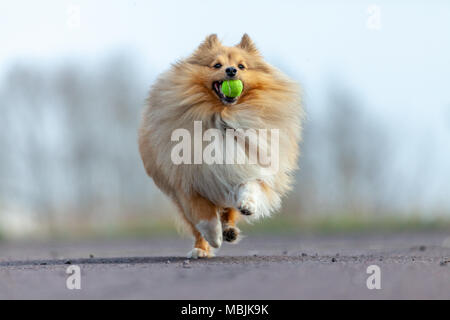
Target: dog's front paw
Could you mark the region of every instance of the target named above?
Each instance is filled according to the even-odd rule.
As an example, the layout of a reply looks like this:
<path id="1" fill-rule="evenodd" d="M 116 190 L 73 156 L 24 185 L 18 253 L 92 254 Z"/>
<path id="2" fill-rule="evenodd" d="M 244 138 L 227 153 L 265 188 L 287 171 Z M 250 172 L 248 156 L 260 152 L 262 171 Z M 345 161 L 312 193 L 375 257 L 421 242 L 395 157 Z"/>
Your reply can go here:
<path id="1" fill-rule="evenodd" d="M 189 259 L 193 259 L 208 258 L 212 257 L 215 255 L 211 252 L 209 252 L 200 248 L 194 248 L 188 253 L 187 258 Z"/>
<path id="2" fill-rule="evenodd" d="M 234 243 L 235 241 L 236 243 L 239 238 L 240 231 L 238 228 L 234 227 L 228 227 L 228 226 L 224 228 L 223 233 L 223 239 L 228 242 Z"/>
<path id="3" fill-rule="evenodd" d="M 240 212 L 244 215 L 249 216 L 255 214 L 257 211 L 257 204 L 255 198 L 254 200 L 251 196 L 241 200 L 238 204 L 238 208 Z"/>
<path id="4" fill-rule="evenodd" d="M 260 194 L 259 184 L 255 183 L 248 183 L 246 184 L 240 185 L 236 193 L 235 192 L 236 198 L 236 206 L 241 213 L 246 216 L 250 216 L 253 215 L 258 214 L 258 197 Z"/>

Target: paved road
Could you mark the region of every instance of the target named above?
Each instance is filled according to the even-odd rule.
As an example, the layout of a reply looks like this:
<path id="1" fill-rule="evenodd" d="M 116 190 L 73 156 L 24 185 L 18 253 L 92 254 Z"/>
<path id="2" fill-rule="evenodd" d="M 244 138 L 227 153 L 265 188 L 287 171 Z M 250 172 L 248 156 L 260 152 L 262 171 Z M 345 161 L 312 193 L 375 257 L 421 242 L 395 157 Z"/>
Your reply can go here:
<path id="1" fill-rule="evenodd" d="M 215 259 L 188 262 L 183 256 L 189 249 L 190 243 L 188 239 L 161 239 L 98 241 L 87 241 L 71 243 L 0 243 L 0 299 L 24 298 L 91 299 L 95 298 L 158 299 L 257 299 L 352 298 L 361 299 L 406 298 L 437 298 L 450 299 L 450 234 L 421 234 L 330 236 L 297 236 L 275 237 L 249 236 L 236 245 L 225 245 Z M 81 266 L 81 290 L 70 290 L 66 289 L 67 269 L 69 264 Z M 367 290 L 366 280 L 369 276 L 366 272 L 369 265 L 379 265 L 381 272 L 381 290 Z"/>

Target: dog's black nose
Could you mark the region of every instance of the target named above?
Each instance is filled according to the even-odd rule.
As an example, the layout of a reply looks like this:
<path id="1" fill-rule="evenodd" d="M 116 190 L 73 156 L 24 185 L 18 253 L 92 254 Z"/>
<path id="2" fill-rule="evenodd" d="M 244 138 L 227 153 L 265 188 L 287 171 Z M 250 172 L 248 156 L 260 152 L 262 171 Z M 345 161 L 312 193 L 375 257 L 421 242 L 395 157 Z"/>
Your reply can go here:
<path id="1" fill-rule="evenodd" d="M 229 67 L 225 70 L 226 72 L 226 73 L 229 77 L 233 77 L 236 76 L 237 70 L 237 69 L 233 67 Z"/>

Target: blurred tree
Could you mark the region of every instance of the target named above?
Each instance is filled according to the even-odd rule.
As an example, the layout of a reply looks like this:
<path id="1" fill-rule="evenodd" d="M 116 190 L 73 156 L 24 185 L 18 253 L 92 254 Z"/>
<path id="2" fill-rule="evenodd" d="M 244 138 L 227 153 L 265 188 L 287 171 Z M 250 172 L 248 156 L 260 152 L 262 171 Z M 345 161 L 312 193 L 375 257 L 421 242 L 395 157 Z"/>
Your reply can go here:
<path id="1" fill-rule="evenodd" d="M 0 198 L 23 207 L 28 207 L 46 217 L 50 226 L 64 219 L 82 219 L 87 221 L 94 216 L 114 220 L 119 215 L 146 212 L 155 196 L 155 189 L 142 166 L 137 147 L 137 132 L 140 110 L 144 103 L 147 91 L 141 83 L 135 67 L 123 55 L 111 59 L 96 69 L 87 71 L 77 64 L 67 64 L 53 72 L 21 64 L 12 67 L 6 76 L 0 97 L 2 113 L 1 122 L 0 146 L 4 152 L 0 160 Z M 165 201 L 160 201 L 152 206 L 156 210 Z"/>
<path id="2" fill-rule="evenodd" d="M 141 108 L 147 94 L 146 80 L 142 81 L 138 70 L 126 56 L 116 56 L 98 67 L 89 70 L 79 65 L 69 63 L 51 71 L 20 63 L 9 70 L 0 88 L 0 106 L 2 113 L 0 120 L 0 202 L 17 204 L 31 209 L 47 219 L 49 225 L 70 221 L 97 224 L 101 221 L 116 221 L 137 215 L 141 218 L 151 213 L 163 215 L 169 210 L 175 211 L 145 174 L 137 148 L 137 131 Z M 406 209 L 414 208 L 420 200 L 420 192 L 425 186 L 418 184 L 416 192 L 404 187 L 401 196 L 396 180 L 399 176 L 392 164 L 394 155 L 391 146 L 392 134 L 354 95 L 335 81 L 332 85 L 321 112 L 307 112 L 297 184 L 283 211 L 295 215 L 338 213 L 378 214 L 395 210 L 396 202 L 403 201 Z"/>
<path id="3" fill-rule="evenodd" d="M 370 115 L 366 114 L 367 110 L 357 100 L 342 89 L 331 90 L 327 124 L 328 144 L 330 152 L 330 163 L 335 164 L 334 181 L 334 187 L 337 200 L 344 210 L 353 212 L 362 211 L 377 212 L 382 209 L 384 202 L 384 184 L 387 177 L 385 173 L 390 159 L 387 151 L 388 143 L 384 134 L 385 130 Z"/>
<path id="4" fill-rule="evenodd" d="M 385 184 L 388 178 L 389 170 L 389 144 L 382 126 L 366 113 L 366 109 L 349 92 L 335 83 L 330 91 L 323 113 L 308 114 L 304 128 L 304 140 L 302 146 L 302 154 L 295 192 L 295 196 L 291 197 L 286 208 L 287 212 L 306 214 L 333 213 L 375 213 L 386 209 L 386 202 L 387 198 Z"/>

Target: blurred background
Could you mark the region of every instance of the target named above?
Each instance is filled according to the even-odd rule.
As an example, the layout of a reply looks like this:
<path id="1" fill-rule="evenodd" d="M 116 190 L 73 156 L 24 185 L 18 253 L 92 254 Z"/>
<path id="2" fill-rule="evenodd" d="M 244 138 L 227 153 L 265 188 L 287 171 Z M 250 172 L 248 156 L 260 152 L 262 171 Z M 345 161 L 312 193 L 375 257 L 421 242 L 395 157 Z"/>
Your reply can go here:
<path id="1" fill-rule="evenodd" d="M 276 217 L 252 226 L 248 232 L 302 232 L 379 231 L 419 229 L 450 229 L 450 1 L 347 1 L 338 3 L 331 1 L 226 1 L 176 1 L 118 0 L 76 1 L 46 0 L 35 1 L 0 1 L 0 239 L 20 239 L 71 237 L 148 236 L 164 233 L 176 233 L 172 221 L 177 214 L 175 208 L 146 175 L 137 149 L 137 127 L 148 90 L 156 77 L 178 59 L 185 57 L 210 33 L 217 33 L 227 46 L 238 43 L 243 33 L 248 32 L 268 61 L 302 84 L 307 115 L 302 156 L 295 188 Z"/>

